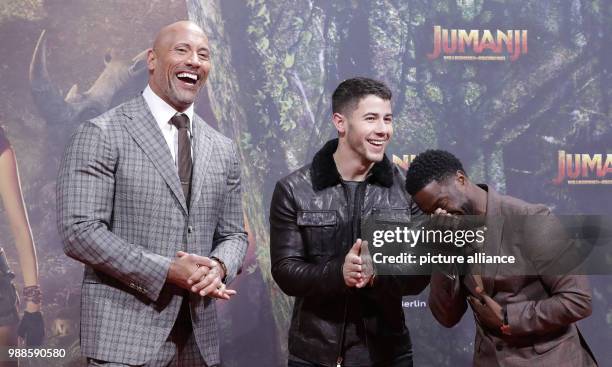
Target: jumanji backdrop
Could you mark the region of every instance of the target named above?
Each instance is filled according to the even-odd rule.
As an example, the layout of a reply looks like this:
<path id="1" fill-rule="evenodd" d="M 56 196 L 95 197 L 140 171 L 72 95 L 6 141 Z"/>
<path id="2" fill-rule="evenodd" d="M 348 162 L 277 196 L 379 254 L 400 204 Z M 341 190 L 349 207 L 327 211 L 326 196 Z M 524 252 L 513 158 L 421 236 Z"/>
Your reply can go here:
<path id="1" fill-rule="evenodd" d="M 339 82 L 349 77 L 363 75 L 386 81 L 393 91 L 394 137 L 388 152 L 394 159 L 409 162 L 412 156 L 428 148 L 444 148 L 459 156 L 474 181 L 488 182 L 498 190 L 531 202 L 542 202 L 562 214 L 612 214 L 612 74 L 611 65 L 612 3 L 604 0 L 375 0 L 371 1 L 261 0 L 90 0 L 0 0 L 0 122 L 16 153 L 25 201 L 38 254 L 47 334 L 45 346 L 67 348 L 66 358 L 25 361 L 31 365 L 83 365 L 78 351 L 79 299 L 82 266 L 63 255 L 55 224 L 55 183 L 59 160 L 67 140 L 78 124 L 139 93 L 147 83 L 143 53 L 160 27 L 179 19 L 193 19 L 208 33 L 212 49 L 212 70 L 204 92 L 196 103 L 196 110 L 211 125 L 237 142 L 242 160 L 245 215 L 248 221 L 250 246 L 242 275 L 233 284 L 240 294 L 228 303 L 219 302 L 224 366 L 281 366 L 286 357 L 286 339 L 292 301 L 279 290 L 270 276 L 268 218 L 269 200 L 276 180 L 309 161 L 323 143 L 336 134 L 330 120 L 330 94 Z M 426 291 L 417 297 L 405 299 L 404 308 L 413 340 L 416 366 L 470 366 L 473 347 L 474 326 L 470 315 L 453 329 L 444 329 L 430 316 Z M 612 366 L 612 280 L 609 276 L 593 276 L 593 315 L 578 324 L 602 366 Z M 13 236 L 0 208 L 0 242 L 16 275 L 17 288 L 22 286 Z"/>

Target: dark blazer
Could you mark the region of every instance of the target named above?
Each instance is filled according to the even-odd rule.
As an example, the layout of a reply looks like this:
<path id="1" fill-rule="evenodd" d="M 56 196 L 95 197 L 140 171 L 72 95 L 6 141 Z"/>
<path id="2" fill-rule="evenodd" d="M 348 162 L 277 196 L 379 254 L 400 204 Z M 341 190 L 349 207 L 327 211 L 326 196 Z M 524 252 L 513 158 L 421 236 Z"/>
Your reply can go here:
<path id="1" fill-rule="evenodd" d="M 509 275 L 512 271 L 503 271 L 500 265 L 485 265 L 483 280 L 484 290 L 500 305 L 506 305 L 509 323 L 512 335 L 508 336 L 496 330 L 490 330 L 476 321 L 476 334 L 474 348 L 474 366 L 552 366 L 596 366 L 589 349 L 574 323 L 591 315 L 591 293 L 586 276 L 572 275 L 535 275 L 531 276 Z M 524 237 L 525 233 L 516 222 L 517 218 L 533 215 L 549 215 L 549 210 L 545 206 L 530 204 L 515 198 L 498 194 L 493 189 L 488 188 L 486 217 L 488 224 L 485 246 L 485 253 L 497 255 L 512 255 L 517 258 L 516 263 L 537 263 L 545 255 L 539 252 L 538 245 L 531 243 Z M 444 326 L 451 327 L 460 321 L 467 308 L 467 290 L 462 286 L 458 291 L 453 281 L 441 274 L 433 274 L 431 280 L 429 306 L 435 318 Z M 527 243 L 534 247 L 525 249 Z"/>
<path id="2" fill-rule="evenodd" d="M 139 96 L 81 125 L 72 137 L 62 161 L 57 185 L 58 225 L 66 253 L 86 265 L 82 291 L 81 324 L 81 349 L 85 356 L 106 361 L 130 364 L 143 364 L 153 355 L 167 338 L 175 322 L 186 291 L 165 282 L 170 263 L 179 249 L 204 256 L 216 256 L 226 264 L 229 282 L 235 276 L 243 260 L 247 245 L 241 201 L 239 161 L 234 144 L 195 115 L 193 121 L 193 168 L 191 201 L 189 211 L 180 183 L 176 166 L 160 130 L 144 99 Z M 210 298 L 189 294 L 194 335 L 206 364 L 213 365 L 219 363 L 219 349 L 215 302 Z"/>

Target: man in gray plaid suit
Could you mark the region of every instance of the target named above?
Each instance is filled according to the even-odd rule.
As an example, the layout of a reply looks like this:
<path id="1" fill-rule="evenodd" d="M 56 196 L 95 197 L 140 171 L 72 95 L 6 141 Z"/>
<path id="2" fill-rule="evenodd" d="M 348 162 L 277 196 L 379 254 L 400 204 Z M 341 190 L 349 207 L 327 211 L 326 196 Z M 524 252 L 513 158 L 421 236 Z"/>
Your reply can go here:
<path id="1" fill-rule="evenodd" d="M 71 139 L 60 167 L 57 190 L 58 206 L 58 225 L 66 254 L 86 264 L 82 290 L 81 349 L 91 365 L 117 366 L 134 365 L 159 366 L 213 366 L 220 363 L 214 298 L 229 299 L 235 292 L 224 287 L 236 276 L 244 257 L 247 245 L 241 202 L 240 171 L 236 147 L 231 141 L 214 130 L 193 112 L 193 103 L 210 70 L 210 53 L 207 37 L 197 25 L 185 20 L 162 28 L 148 54 L 149 84 L 143 94 L 81 125 Z"/>

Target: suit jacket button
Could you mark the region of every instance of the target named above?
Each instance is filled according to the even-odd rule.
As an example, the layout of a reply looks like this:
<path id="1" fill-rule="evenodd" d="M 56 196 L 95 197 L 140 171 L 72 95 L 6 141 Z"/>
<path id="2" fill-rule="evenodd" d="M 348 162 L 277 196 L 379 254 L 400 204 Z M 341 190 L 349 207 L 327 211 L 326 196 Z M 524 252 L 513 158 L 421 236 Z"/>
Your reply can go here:
<path id="1" fill-rule="evenodd" d="M 188 226 L 187 230 L 190 234 L 194 232 L 192 231 L 194 231 L 192 226 Z"/>
<path id="2" fill-rule="evenodd" d="M 503 350 L 503 346 L 502 343 L 499 342 L 495 344 L 497 345 L 495 346 L 497 351 L 501 351 Z"/>

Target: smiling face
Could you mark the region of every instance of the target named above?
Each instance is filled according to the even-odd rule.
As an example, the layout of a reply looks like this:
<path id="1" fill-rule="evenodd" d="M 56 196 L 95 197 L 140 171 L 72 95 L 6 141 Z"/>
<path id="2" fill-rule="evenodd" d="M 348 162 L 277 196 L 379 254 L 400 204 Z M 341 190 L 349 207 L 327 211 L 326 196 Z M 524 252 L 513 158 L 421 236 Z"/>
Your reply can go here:
<path id="1" fill-rule="evenodd" d="M 179 112 L 186 110 L 194 101 L 198 92 L 207 79 L 211 66 L 208 39 L 200 28 L 192 22 L 182 21 L 168 26 L 161 30 L 157 37 L 153 48 L 148 53 L 149 85 L 156 94 Z"/>
<path id="2" fill-rule="evenodd" d="M 346 115 L 339 113 L 334 113 L 334 123 L 339 133 L 341 139 L 345 140 L 347 148 L 364 163 L 378 162 L 383 160 L 385 150 L 393 134 L 391 102 L 374 95 L 368 95 L 359 100 L 356 108 L 346 113 Z"/>
<path id="3" fill-rule="evenodd" d="M 434 180 L 424 187 L 413 196 L 413 199 L 423 212 L 430 214 L 434 213 L 437 208 L 440 208 L 451 214 L 458 215 L 475 215 L 474 206 L 468 196 L 467 191 L 467 183 L 466 178 L 462 172 L 457 172 L 457 174 L 444 179 L 439 182 Z"/>

